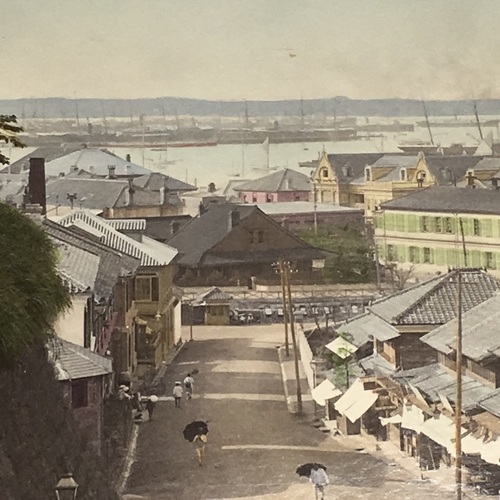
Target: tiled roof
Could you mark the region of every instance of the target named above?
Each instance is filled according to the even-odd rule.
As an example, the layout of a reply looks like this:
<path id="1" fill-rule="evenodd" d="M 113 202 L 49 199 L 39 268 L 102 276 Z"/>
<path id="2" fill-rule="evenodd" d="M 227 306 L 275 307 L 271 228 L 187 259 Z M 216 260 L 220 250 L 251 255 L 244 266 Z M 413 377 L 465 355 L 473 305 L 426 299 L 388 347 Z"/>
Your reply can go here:
<path id="1" fill-rule="evenodd" d="M 206 291 L 201 293 L 197 296 L 193 302 L 193 305 L 202 305 L 205 303 L 212 301 L 228 301 L 232 299 L 232 296 L 223 291 L 216 287 L 212 287 L 212 288 Z"/>
<path id="2" fill-rule="evenodd" d="M 53 363 L 56 370 L 56 376 L 59 381 L 72 380 L 109 375 L 113 373 L 112 360 L 95 353 L 90 350 L 55 336 L 49 341 L 48 345 L 49 359 Z"/>
<path id="3" fill-rule="evenodd" d="M 485 157 L 483 158 L 479 157 L 479 161 L 471 168 L 475 171 L 488 170 L 493 170 L 500 171 L 500 157 Z"/>
<path id="4" fill-rule="evenodd" d="M 365 167 L 374 163 L 384 155 L 384 153 L 362 153 L 360 154 L 328 154 L 328 159 L 330 164 L 334 170 L 339 181 L 343 183 L 350 182 L 364 174 Z M 351 174 L 346 176 L 347 171 Z"/>
<path id="5" fill-rule="evenodd" d="M 278 202 L 257 204 L 258 208 L 268 215 L 302 214 L 323 213 L 364 213 L 363 209 L 360 209 L 324 203 L 316 203 L 305 201 L 294 201 L 292 202 Z"/>
<path id="6" fill-rule="evenodd" d="M 418 162 L 418 155 L 398 155 L 384 154 L 381 158 L 377 159 L 374 163 L 370 164 L 372 168 L 385 167 L 416 167 Z"/>
<path id="7" fill-rule="evenodd" d="M 456 317 L 457 277 L 458 271 L 454 270 L 444 275 L 433 278 L 426 282 L 414 286 L 385 298 L 378 300 L 369 309 L 393 325 L 437 325 L 444 324 Z M 467 311 L 495 295 L 499 287 L 499 282 L 487 273 L 481 270 L 461 271 L 462 279 L 462 300 L 463 310 Z"/>
<path id="8" fill-rule="evenodd" d="M 249 179 L 243 179 L 237 178 L 239 179 L 233 179 L 229 180 L 227 184 L 221 193 L 224 196 L 229 199 L 233 197 L 237 197 L 238 196 L 236 192 L 235 193 L 235 188 L 250 181 Z"/>
<path id="9" fill-rule="evenodd" d="M 61 177 L 47 181 L 46 186 L 47 205 L 71 206 L 68 195 L 76 195 L 73 205 L 75 209 L 103 209 L 107 207 L 113 207 L 124 190 L 128 188 L 128 182 L 114 179 L 73 177 Z M 20 198 L 15 201 L 21 202 Z"/>
<path id="10" fill-rule="evenodd" d="M 13 173 L 18 173 L 29 170 L 29 159 L 33 157 L 38 158 L 44 158 L 46 162 L 53 160 L 76 150 L 80 148 L 78 147 L 56 145 L 58 146 L 44 146 L 33 148 L 29 151 L 30 147 L 23 151 L 27 153 L 17 160 L 12 162 L 10 166 L 10 171 Z M 5 166 L 0 172 L 9 172 L 9 166 Z"/>
<path id="11" fill-rule="evenodd" d="M 500 319 L 500 293 L 497 291 L 491 298 L 470 309 L 464 313 L 462 320 L 462 351 L 465 356 L 479 362 L 491 356 L 500 357 L 500 339 L 498 326 Z M 442 353 L 449 354 L 455 351 L 456 336 L 457 328 L 457 321 L 453 320 L 434 330 L 421 338 L 421 340 Z"/>
<path id="12" fill-rule="evenodd" d="M 481 189 L 463 188 L 447 186 L 440 186 L 418 190 L 404 197 L 385 202 L 380 205 L 381 209 L 386 210 L 398 210 L 415 211 L 434 212 L 455 214 L 466 213 L 489 214 L 500 214 L 500 192 L 493 190 L 492 191 Z"/>
<path id="13" fill-rule="evenodd" d="M 44 229 L 57 246 L 60 253 L 59 271 L 63 280 L 71 291 L 81 292 L 90 288 L 98 300 L 109 297 L 119 276 L 125 276 L 135 273 L 139 265 L 139 260 L 118 252 L 87 235 L 79 233 L 47 219 L 43 221 Z"/>
<path id="14" fill-rule="evenodd" d="M 391 339 L 399 336 L 399 332 L 395 328 L 379 317 L 371 312 L 368 312 L 352 319 L 343 324 L 336 327 L 336 331 L 349 334 L 348 340 L 358 347 L 370 342 L 372 341 L 371 335 L 382 341 Z"/>
<path id="15" fill-rule="evenodd" d="M 26 174 L 16 174 L 0 173 L 0 200 L 15 199 L 16 195 L 21 194 L 21 203 L 22 201 L 22 195 L 24 192 L 24 190 L 28 183 L 28 178 Z"/>
<path id="16" fill-rule="evenodd" d="M 286 169 L 272 173 L 263 177 L 244 183 L 234 187 L 234 191 L 270 192 L 297 191 L 310 191 L 310 180 L 308 176 L 294 170 L 286 168 Z"/>
<path id="17" fill-rule="evenodd" d="M 230 230 L 229 223 L 229 219 L 231 211 L 237 211 L 240 215 L 240 220 L 242 220 L 255 210 L 259 210 L 254 206 L 225 204 L 211 206 L 202 216 L 198 216 L 194 218 L 179 230 L 169 241 L 169 245 L 177 249 L 180 255 L 178 262 L 185 265 L 196 265 L 201 259 L 205 252 L 213 247 L 227 235 Z"/>
<path id="18" fill-rule="evenodd" d="M 170 264 L 177 254 L 177 250 L 170 246 L 156 241 L 146 236 L 142 236 L 142 241 L 138 241 L 121 233 L 115 229 L 105 220 L 85 211 L 76 211 L 62 218 L 59 223 L 65 226 L 72 226 L 75 222 L 80 221 L 80 228 L 82 223 L 89 226 L 89 233 L 96 230 L 103 234 L 103 242 L 112 248 L 127 255 L 140 259 L 141 266 L 145 267 L 164 266 Z"/>
<path id="19" fill-rule="evenodd" d="M 404 384 L 409 383 L 424 393 L 430 398 L 432 402 L 440 402 L 439 393 L 454 403 L 456 396 L 456 379 L 455 375 L 447 371 L 437 363 L 394 373 L 393 378 L 398 381 Z M 480 401 L 494 393 L 495 389 L 488 387 L 477 381 L 467 376 L 462 376 L 462 393 L 463 409 L 466 411 L 474 408 L 478 406 Z"/>
<path id="20" fill-rule="evenodd" d="M 97 176 L 105 177 L 109 175 L 109 171 L 108 166 L 115 166 L 115 175 L 120 176 L 136 176 L 150 173 L 149 170 L 119 157 L 105 149 L 91 148 L 84 148 L 48 162 L 45 167 L 46 175 L 50 177 L 58 177 L 61 173 L 66 175 L 71 172 L 73 167 L 86 171 Z"/>
<path id="21" fill-rule="evenodd" d="M 172 192 L 177 192 L 196 191 L 197 187 L 194 186 L 169 176 L 163 174 L 159 172 L 150 172 L 150 173 L 140 176 L 134 179 L 134 184 L 140 187 L 145 188 L 151 191 L 159 191 L 162 187 Z"/>
<path id="22" fill-rule="evenodd" d="M 119 231 L 144 231 L 146 228 L 146 219 L 105 219 L 106 223 L 115 229 Z"/>
<path id="23" fill-rule="evenodd" d="M 364 373 L 370 375 L 374 374 L 385 377 L 392 375 L 396 371 L 394 367 L 386 360 L 382 357 L 376 353 L 361 359 L 358 363 Z"/>
<path id="24" fill-rule="evenodd" d="M 496 389 L 495 391 L 480 401 L 479 406 L 489 412 L 500 418 L 500 389 Z"/>

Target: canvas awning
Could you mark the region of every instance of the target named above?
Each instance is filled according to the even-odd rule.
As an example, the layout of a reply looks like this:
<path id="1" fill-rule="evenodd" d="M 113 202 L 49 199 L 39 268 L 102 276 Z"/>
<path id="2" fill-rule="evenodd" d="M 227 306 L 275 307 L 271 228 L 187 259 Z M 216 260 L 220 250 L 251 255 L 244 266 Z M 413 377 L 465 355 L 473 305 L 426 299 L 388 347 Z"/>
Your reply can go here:
<path id="1" fill-rule="evenodd" d="M 357 347 L 342 337 L 338 337 L 324 347 L 328 349 L 334 353 L 341 358 L 344 359 L 348 357 L 352 354 L 357 351 Z"/>
<path id="2" fill-rule="evenodd" d="M 455 430 L 454 421 L 440 414 L 438 418 L 431 418 L 425 421 L 421 426 L 421 433 L 425 435 L 441 446 L 445 448 L 451 453 L 454 451 L 455 446 L 454 442 L 455 434 Z"/>
<path id="3" fill-rule="evenodd" d="M 372 391 L 365 390 L 363 382 L 359 379 L 357 379 L 341 398 L 335 403 L 336 410 L 347 417 L 352 423 L 356 422 L 363 414 L 367 412 L 370 407 L 374 404 L 378 397 L 378 395 Z"/>
<path id="4" fill-rule="evenodd" d="M 422 411 L 417 407 L 413 405 L 408 405 L 404 404 L 402 416 L 401 427 L 407 429 L 412 430 L 416 432 L 420 432 L 422 424 L 424 423 L 424 416 Z"/>
<path id="5" fill-rule="evenodd" d="M 385 426 L 391 423 L 394 424 L 398 424 L 402 422 L 402 415 L 393 415 L 395 416 L 387 417 L 379 417 L 380 422 L 382 426 Z"/>
<path id="6" fill-rule="evenodd" d="M 481 455 L 481 459 L 491 464 L 500 465 L 500 440 L 496 440 L 485 444 L 483 443 L 480 451 Z"/>
<path id="7" fill-rule="evenodd" d="M 316 403 L 322 406 L 326 406 L 326 401 L 334 398 L 341 395 L 342 391 L 340 390 L 333 384 L 327 379 L 326 379 L 314 388 L 311 392 L 312 396 Z"/>

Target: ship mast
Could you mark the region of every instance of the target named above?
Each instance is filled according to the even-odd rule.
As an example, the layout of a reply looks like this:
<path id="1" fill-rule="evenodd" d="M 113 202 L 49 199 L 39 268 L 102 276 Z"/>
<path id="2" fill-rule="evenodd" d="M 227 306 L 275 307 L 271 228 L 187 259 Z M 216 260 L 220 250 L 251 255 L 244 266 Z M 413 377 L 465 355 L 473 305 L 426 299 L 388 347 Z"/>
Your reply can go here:
<path id="1" fill-rule="evenodd" d="M 422 102 L 427 128 L 429 133 L 431 144 L 434 145 L 434 142 L 432 133 L 428 116 L 426 105 L 424 100 L 422 98 Z"/>
<path id="2" fill-rule="evenodd" d="M 475 98 L 474 97 L 473 104 L 474 112 L 476 120 L 477 126 L 478 126 L 479 134 L 482 141 L 484 139 L 478 114 L 477 105 Z"/>

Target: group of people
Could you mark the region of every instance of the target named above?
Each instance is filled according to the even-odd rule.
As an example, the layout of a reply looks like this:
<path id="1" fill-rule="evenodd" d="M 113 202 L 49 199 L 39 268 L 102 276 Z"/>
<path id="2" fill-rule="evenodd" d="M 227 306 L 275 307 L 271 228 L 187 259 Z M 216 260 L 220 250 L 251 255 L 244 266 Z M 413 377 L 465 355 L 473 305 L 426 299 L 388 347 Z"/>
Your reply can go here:
<path id="1" fill-rule="evenodd" d="M 176 381 L 173 390 L 174 403 L 176 408 L 181 408 L 181 403 L 185 388 L 187 400 L 193 399 L 192 398 L 194 387 L 194 380 L 191 374 L 192 373 L 188 373 L 183 382 L 184 389 L 180 381 Z"/>
<path id="2" fill-rule="evenodd" d="M 146 410 L 148 414 L 148 420 L 151 421 L 153 420 L 153 415 L 156 404 L 156 401 L 159 399 L 155 396 L 151 395 L 144 400 L 139 392 L 135 392 L 130 396 L 130 386 L 123 384 L 119 386 L 118 393 L 118 397 L 120 400 L 127 399 L 131 401 L 132 408 L 136 411 L 135 417 L 135 421 L 139 422 L 142 421 L 142 413 Z"/>

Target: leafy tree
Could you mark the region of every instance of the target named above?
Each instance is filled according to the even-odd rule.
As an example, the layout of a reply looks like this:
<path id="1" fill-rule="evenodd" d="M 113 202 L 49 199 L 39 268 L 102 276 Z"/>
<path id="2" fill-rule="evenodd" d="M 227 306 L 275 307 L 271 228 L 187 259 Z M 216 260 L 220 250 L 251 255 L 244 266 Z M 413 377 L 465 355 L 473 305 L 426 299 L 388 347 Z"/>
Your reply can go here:
<path id="1" fill-rule="evenodd" d="M 15 147 L 24 147 L 25 145 L 18 139 L 18 134 L 23 131 L 23 128 L 17 125 L 17 119 L 15 115 L 0 115 L 0 141 L 7 143 L 11 143 Z M 1 153 L 0 154 L 0 164 L 7 164 L 11 160 Z"/>
<path id="2" fill-rule="evenodd" d="M 350 365 L 352 361 L 352 352 L 346 347 L 340 347 L 337 354 L 326 350 L 322 352 L 329 368 L 333 369 L 333 383 L 338 387 L 344 389 L 348 389 L 350 385 Z M 344 332 L 339 332 L 337 336 L 347 342 L 352 343 L 352 335 Z"/>
<path id="3" fill-rule="evenodd" d="M 42 228 L 29 218 L 6 204 L 0 202 L 0 366 L 14 362 L 29 346 L 45 342 L 52 326 L 58 315 L 70 305 L 69 295 L 56 272 L 57 253 L 56 249 Z"/>
<path id="4" fill-rule="evenodd" d="M 364 283 L 373 282 L 376 272 L 374 257 L 374 252 L 372 244 L 365 234 L 362 227 L 356 226 L 322 226 L 318 228 L 317 234 L 309 230 L 302 231 L 299 236 L 305 241 L 315 247 L 330 251 L 331 255 L 326 259 L 323 271 L 324 278 L 328 281 L 338 283 Z"/>

